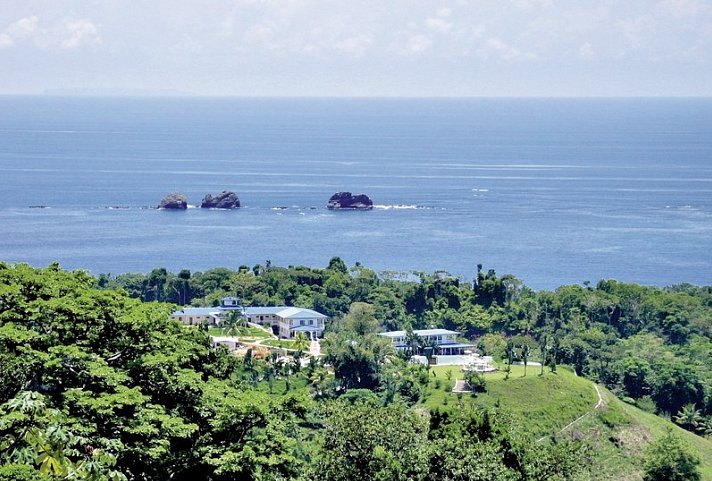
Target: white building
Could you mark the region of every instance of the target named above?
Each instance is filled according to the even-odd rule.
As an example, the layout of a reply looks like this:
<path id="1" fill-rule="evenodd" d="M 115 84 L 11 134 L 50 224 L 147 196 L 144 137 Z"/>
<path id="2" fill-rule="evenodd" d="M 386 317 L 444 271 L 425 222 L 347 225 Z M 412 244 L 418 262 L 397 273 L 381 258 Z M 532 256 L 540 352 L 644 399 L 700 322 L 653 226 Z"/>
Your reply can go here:
<path id="1" fill-rule="evenodd" d="M 175 320 L 179 321 L 186 325 L 202 325 L 206 323 L 210 325 L 219 325 L 224 312 L 219 307 L 207 308 L 201 307 L 197 308 L 193 307 L 184 307 L 184 308 L 173 312 L 170 317 Z"/>
<path id="2" fill-rule="evenodd" d="M 313 339 L 320 337 L 323 333 L 328 316 L 310 309 L 284 306 L 260 307 L 242 307 L 237 297 L 225 297 L 221 306 L 206 308 L 196 308 L 188 307 L 172 312 L 171 318 L 179 321 L 186 325 L 201 325 L 205 323 L 218 326 L 229 312 L 239 310 L 246 318 L 248 322 L 271 327 L 276 335 L 285 338 L 293 338 L 297 332 L 303 332 L 308 338 Z"/>
<path id="3" fill-rule="evenodd" d="M 303 332 L 308 338 L 313 339 L 320 337 L 323 333 L 328 316 L 313 310 L 304 308 L 280 306 L 273 307 L 248 307 L 244 310 L 246 318 L 251 322 L 270 326 L 276 334 L 283 338 L 292 338 L 299 332 Z"/>
<path id="4" fill-rule="evenodd" d="M 464 350 L 472 348 L 472 345 L 458 342 L 457 337 L 461 336 L 458 332 L 445 329 L 425 329 L 423 330 L 414 330 L 413 332 L 421 340 L 421 344 L 434 345 L 436 351 L 432 354 L 445 355 L 460 355 L 464 354 Z M 395 348 L 400 350 L 409 348 L 406 331 L 392 331 L 379 334 L 388 338 L 393 342 Z"/>
<path id="5" fill-rule="evenodd" d="M 232 337 L 211 336 L 211 340 L 213 348 L 216 348 L 220 346 L 225 346 L 229 351 L 233 351 L 237 349 L 238 345 L 236 338 Z"/>

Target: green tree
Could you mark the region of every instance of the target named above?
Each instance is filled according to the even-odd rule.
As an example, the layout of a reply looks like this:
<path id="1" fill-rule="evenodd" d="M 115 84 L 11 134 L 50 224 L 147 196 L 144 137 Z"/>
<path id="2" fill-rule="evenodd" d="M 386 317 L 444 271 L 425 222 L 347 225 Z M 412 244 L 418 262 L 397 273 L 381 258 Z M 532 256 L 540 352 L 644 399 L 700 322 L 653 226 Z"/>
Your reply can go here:
<path id="1" fill-rule="evenodd" d="M 245 323 L 245 318 L 240 312 L 236 310 L 232 310 L 227 314 L 225 318 L 222 322 L 222 334 L 226 336 L 237 336 L 240 334 L 243 323 Z"/>
<path id="2" fill-rule="evenodd" d="M 375 317 L 375 310 L 372 305 L 362 302 L 355 302 L 350 305 L 349 313 L 341 320 L 342 328 L 352 332 L 359 336 L 376 333 L 380 330 L 378 321 Z"/>
<path id="3" fill-rule="evenodd" d="M 698 430 L 704 420 L 699 409 L 698 410 L 694 404 L 690 403 L 682 407 L 682 408 L 674 418 L 675 423 L 687 430 L 694 432 Z"/>
<path id="4" fill-rule="evenodd" d="M 489 333 L 480 337 L 477 342 L 477 348 L 485 355 L 491 356 L 498 361 L 505 358 L 505 352 L 507 341 L 500 333 Z"/>
<path id="5" fill-rule="evenodd" d="M 407 352 L 411 355 L 415 355 L 420 354 L 421 350 L 423 346 L 423 339 L 419 335 L 415 333 L 411 325 L 410 324 L 406 326 L 405 333 L 405 340 L 406 348 Z"/>
<path id="6" fill-rule="evenodd" d="M 43 396 L 35 392 L 23 391 L 0 407 L 0 461 L 4 464 L 14 464 L 16 467 L 0 473 L 0 479 L 51 479 L 67 478 L 91 481 L 126 481 L 126 476 L 114 468 L 116 461 L 116 454 L 124 447 L 120 443 L 103 438 L 86 438 L 67 429 L 69 421 L 60 411 L 48 407 Z M 30 468 L 34 465 L 36 470 Z"/>
<path id="7" fill-rule="evenodd" d="M 337 257 L 332 257 L 329 262 L 327 270 L 340 273 L 341 274 L 348 274 L 348 269 L 345 263 L 341 258 Z"/>
<path id="8" fill-rule="evenodd" d="M 310 341 L 307 337 L 303 332 L 297 332 L 295 336 L 293 345 L 295 350 L 303 352 L 310 348 Z"/>
<path id="9" fill-rule="evenodd" d="M 516 346 L 512 339 L 508 339 L 505 348 L 505 353 L 507 364 L 505 370 L 505 380 L 508 379 L 511 372 L 511 366 L 513 361 L 516 354 Z"/>
<path id="10" fill-rule="evenodd" d="M 327 334 L 322 342 L 322 348 L 325 353 L 325 359 L 333 368 L 336 379 L 341 383 L 341 387 L 345 389 L 359 388 L 376 389 L 381 387 L 383 366 L 387 358 L 395 355 L 395 351 L 390 340 L 376 334 L 368 334 L 364 336 L 359 336 L 349 331 Z"/>
<path id="11" fill-rule="evenodd" d="M 524 377 L 526 377 L 527 371 L 527 367 L 531 351 L 531 347 L 529 343 L 525 343 L 521 345 L 520 350 L 521 356 L 524 366 Z"/>
<path id="12" fill-rule="evenodd" d="M 650 365 L 646 360 L 631 355 L 620 361 L 617 366 L 621 382 L 627 394 L 636 399 L 640 398 L 649 393 L 650 387 L 650 377 L 652 370 Z"/>
<path id="13" fill-rule="evenodd" d="M 700 460 L 681 439 L 670 431 L 666 435 L 650 443 L 645 452 L 644 461 L 644 481 L 698 481 L 702 478 L 698 468 Z"/>
<path id="14" fill-rule="evenodd" d="M 368 402 L 360 402 L 353 405 L 338 403 L 332 410 L 332 414 L 328 417 L 323 435 L 323 445 L 321 457 L 310 478 L 319 481 L 359 481 L 368 480 L 391 481 L 423 481 L 428 473 L 427 421 L 425 417 L 398 404 L 380 407 Z"/>

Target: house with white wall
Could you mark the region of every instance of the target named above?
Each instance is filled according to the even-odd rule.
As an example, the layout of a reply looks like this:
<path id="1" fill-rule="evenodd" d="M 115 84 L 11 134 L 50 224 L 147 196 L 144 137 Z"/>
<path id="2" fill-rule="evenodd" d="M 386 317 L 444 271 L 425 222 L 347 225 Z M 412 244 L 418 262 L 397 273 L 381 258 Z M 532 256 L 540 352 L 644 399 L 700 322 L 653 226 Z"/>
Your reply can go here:
<path id="1" fill-rule="evenodd" d="M 219 325 L 221 319 L 224 314 L 222 310 L 216 307 L 209 308 L 199 307 L 185 307 L 181 309 L 173 312 L 170 317 L 186 325 L 194 325 L 199 326 L 207 323 L 209 325 Z"/>
<path id="2" fill-rule="evenodd" d="M 304 333 L 309 339 L 316 339 L 323 335 L 325 324 L 329 317 L 311 309 L 285 306 L 253 307 L 243 307 L 237 297 L 225 297 L 220 306 L 209 308 L 195 308 L 187 307 L 173 312 L 170 317 L 187 325 L 200 325 L 207 322 L 211 325 L 219 326 L 229 312 L 239 310 L 248 322 L 272 327 L 274 333 L 283 338 L 292 338 L 299 332 Z"/>
<path id="3" fill-rule="evenodd" d="M 276 306 L 272 307 L 245 307 L 244 312 L 249 322 L 272 327 L 275 334 L 283 338 L 292 338 L 299 332 L 304 333 L 309 339 L 315 339 L 322 336 L 328 316 L 313 310 L 297 307 Z"/>
<path id="4" fill-rule="evenodd" d="M 423 330 L 414 330 L 413 332 L 420 340 L 422 344 L 434 346 L 435 350 L 434 354 L 445 355 L 461 355 L 465 353 L 464 351 L 472 348 L 472 344 L 458 342 L 457 338 L 461 335 L 458 332 L 445 329 L 425 329 Z M 391 331 L 378 334 L 380 335 L 389 338 L 396 349 L 403 350 L 409 348 L 407 336 L 407 332 L 403 330 L 399 331 Z"/>

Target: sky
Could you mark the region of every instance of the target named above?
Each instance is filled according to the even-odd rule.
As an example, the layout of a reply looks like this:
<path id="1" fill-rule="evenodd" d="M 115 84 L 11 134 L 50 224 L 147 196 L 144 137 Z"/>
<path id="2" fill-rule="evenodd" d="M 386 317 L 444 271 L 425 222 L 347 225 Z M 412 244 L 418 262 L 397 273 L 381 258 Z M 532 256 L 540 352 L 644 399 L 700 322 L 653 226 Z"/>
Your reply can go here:
<path id="1" fill-rule="evenodd" d="M 712 96 L 712 0 L 341 0 L 0 0 L 0 94 L 34 94 L 62 92 L 242 96 L 472 96 L 481 97 Z"/>

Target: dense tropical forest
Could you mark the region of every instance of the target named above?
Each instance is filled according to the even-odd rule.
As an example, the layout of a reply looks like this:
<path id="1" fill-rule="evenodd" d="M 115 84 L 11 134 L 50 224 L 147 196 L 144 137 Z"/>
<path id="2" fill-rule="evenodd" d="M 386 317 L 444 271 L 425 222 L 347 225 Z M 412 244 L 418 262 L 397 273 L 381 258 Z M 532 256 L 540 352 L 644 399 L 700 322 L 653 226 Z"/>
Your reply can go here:
<path id="1" fill-rule="evenodd" d="M 712 288 L 683 285 L 661 288 L 603 280 L 596 285 L 569 285 L 550 291 L 534 292 L 512 275 L 499 276 L 492 270 L 485 272 L 478 265 L 472 284 L 444 273 L 377 273 L 358 264 L 349 270 L 342 260 L 334 258 L 326 269 L 299 267 L 244 266 L 236 271 L 220 268 L 193 274 L 184 270 L 175 275 L 157 268 L 148 274 L 101 275 L 98 281 L 99 287 L 124 289 L 130 296 L 147 301 L 163 301 L 182 305 L 217 306 L 224 295 L 238 295 L 245 305 L 292 305 L 311 308 L 337 319 L 347 314 L 353 303 L 369 303 L 373 309 L 373 316 L 384 330 L 439 327 L 460 331 L 468 339 L 476 339 L 481 352 L 503 359 L 509 356 L 519 361 L 527 351 L 554 366 L 558 363 L 571 365 L 577 373 L 604 384 L 620 396 L 634 399 L 641 407 L 670 417 L 682 412 L 691 418 L 682 425 L 703 433 L 712 434 Z"/>
<path id="2" fill-rule="evenodd" d="M 553 291 L 532 291 L 515 277 L 475 268 L 472 283 L 443 273 L 378 273 L 359 265 L 349 268 L 336 257 L 324 268 L 260 266 L 173 273 L 159 268 L 147 273 L 91 276 L 82 271 L 66 272 L 54 264 L 44 269 L 0 264 L 0 480 L 86 479 L 91 480 L 428 480 L 561 480 L 618 479 L 633 472 L 631 479 L 711 479 L 712 423 L 712 288 L 687 285 L 658 288 L 605 280 L 595 285 L 565 285 Z M 206 329 L 184 326 L 168 318 L 175 305 L 217 305 L 225 295 L 237 295 L 244 305 L 293 305 L 316 309 L 333 318 L 322 344 L 324 358 L 300 362 L 305 353 L 234 356 L 225 349 L 213 349 Z M 452 393 L 453 371 L 409 364 L 378 332 L 384 329 L 415 329 L 437 326 L 456 330 L 501 364 L 497 376 L 470 375 L 471 394 Z M 600 384 L 606 406 L 567 432 L 568 422 L 589 412 L 597 397 L 590 381 Z M 666 426 L 658 437 L 650 434 L 658 428 L 630 429 L 644 418 L 646 426 Z M 527 364 L 535 360 L 543 364 L 527 374 Z M 665 418 L 688 431 L 672 430 Z M 631 433 L 641 434 L 642 441 L 631 440 Z"/>

